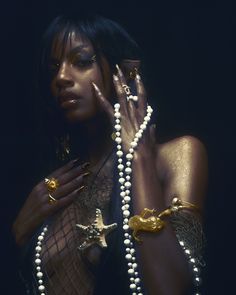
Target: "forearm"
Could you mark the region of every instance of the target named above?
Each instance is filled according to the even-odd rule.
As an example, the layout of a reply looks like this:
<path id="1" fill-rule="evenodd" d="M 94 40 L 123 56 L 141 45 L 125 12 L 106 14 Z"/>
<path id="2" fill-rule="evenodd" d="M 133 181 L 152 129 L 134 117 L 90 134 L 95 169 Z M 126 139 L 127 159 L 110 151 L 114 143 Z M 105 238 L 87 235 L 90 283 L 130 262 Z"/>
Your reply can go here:
<path id="1" fill-rule="evenodd" d="M 142 236 L 143 243 L 137 246 L 138 255 L 145 286 L 148 290 L 148 294 L 158 294 L 162 295 L 169 294 L 173 295 L 182 294 L 189 280 L 190 275 L 186 258 L 178 242 L 172 227 L 167 220 L 165 227 L 158 233 L 143 233 Z M 133 161 L 133 183 L 132 190 L 134 214 L 140 214 L 145 207 L 151 209 L 156 209 L 158 213 L 166 209 L 166 206 L 160 182 L 156 171 L 155 160 L 153 153 L 143 147 L 142 149 L 135 153 Z"/>

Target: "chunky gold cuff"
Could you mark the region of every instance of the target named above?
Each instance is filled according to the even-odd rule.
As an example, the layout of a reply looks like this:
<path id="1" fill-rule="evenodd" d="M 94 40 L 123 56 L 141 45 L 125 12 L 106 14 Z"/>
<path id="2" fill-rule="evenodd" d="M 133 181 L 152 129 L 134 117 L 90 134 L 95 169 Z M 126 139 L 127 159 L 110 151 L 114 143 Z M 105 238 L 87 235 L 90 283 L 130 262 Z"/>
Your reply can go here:
<path id="1" fill-rule="evenodd" d="M 157 213 L 155 209 L 150 210 L 152 209 L 144 208 L 142 211 L 140 215 L 136 215 L 131 217 L 129 220 L 128 224 L 131 230 L 133 230 L 133 231 L 132 235 L 135 240 L 139 242 L 143 242 L 142 241 L 138 236 L 138 232 L 143 231 L 157 233 L 161 231 L 164 227 L 166 222 L 162 219 L 169 216 L 175 212 L 176 212 L 183 209 L 198 210 L 199 208 L 195 205 L 191 203 L 184 201 L 183 201 L 176 197 L 174 197 L 169 207 L 158 214 Z M 148 217 L 146 216 L 149 215 Z"/>

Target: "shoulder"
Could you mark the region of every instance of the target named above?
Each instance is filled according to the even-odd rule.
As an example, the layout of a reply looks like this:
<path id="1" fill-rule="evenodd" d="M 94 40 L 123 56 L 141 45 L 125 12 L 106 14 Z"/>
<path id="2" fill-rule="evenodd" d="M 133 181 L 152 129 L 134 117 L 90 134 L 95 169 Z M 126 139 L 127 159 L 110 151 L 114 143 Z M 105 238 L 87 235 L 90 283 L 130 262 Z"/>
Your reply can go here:
<path id="1" fill-rule="evenodd" d="M 168 201 L 174 195 L 176 195 L 182 199 L 196 204 L 201 207 L 203 206 L 207 183 L 207 153 L 204 145 L 198 138 L 191 136 L 183 136 L 162 144 L 157 144 L 157 160 L 156 164 L 159 171 L 162 170 L 163 184 L 164 193 Z"/>

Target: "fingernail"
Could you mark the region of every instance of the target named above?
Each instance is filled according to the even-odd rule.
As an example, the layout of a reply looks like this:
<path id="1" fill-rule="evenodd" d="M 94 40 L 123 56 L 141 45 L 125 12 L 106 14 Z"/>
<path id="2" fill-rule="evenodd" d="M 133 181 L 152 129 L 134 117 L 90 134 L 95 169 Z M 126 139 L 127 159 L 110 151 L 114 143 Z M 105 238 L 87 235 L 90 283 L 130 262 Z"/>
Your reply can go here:
<path id="1" fill-rule="evenodd" d="M 76 158 L 78 159 L 75 159 L 71 162 L 74 164 L 78 163 L 80 159 L 81 158 Z"/>
<path id="2" fill-rule="evenodd" d="M 113 73 L 113 78 L 115 81 L 119 81 L 119 78 L 114 74 Z"/>
<path id="3" fill-rule="evenodd" d="M 83 178 L 88 176 L 89 174 L 90 176 L 90 172 L 87 172 L 82 175 L 83 177 Z"/>
<path id="4" fill-rule="evenodd" d="M 120 68 L 118 64 L 116 64 L 116 68 L 118 72 L 121 72 Z"/>
<path id="5" fill-rule="evenodd" d="M 84 186 L 84 185 L 80 187 L 77 191 L 78 192 L 84 189 L 86 186 Z"/>
<path id="6" fill-rule="evenodd" d="M 136 77 L 136 78 L 139 82 L 141 79 L 141 78 L 139 74 L 137 72 Z"/>
<path id="7" fill-rule="evenodd" d="M 97 86 L 93 81 L 92 84 L 96 90 L 99 90 Z"/>

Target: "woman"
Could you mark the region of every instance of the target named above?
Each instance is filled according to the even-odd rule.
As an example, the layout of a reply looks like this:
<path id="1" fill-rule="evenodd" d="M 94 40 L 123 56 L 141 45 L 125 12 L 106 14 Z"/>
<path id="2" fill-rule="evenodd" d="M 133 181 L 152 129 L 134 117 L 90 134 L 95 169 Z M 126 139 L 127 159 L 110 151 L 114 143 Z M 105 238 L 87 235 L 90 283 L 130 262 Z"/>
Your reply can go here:
<path id="1" fill-rule="evenodd" d="M 13 231 L 18 245 L 25 249 L 25 269 L 23 273 L 30 294 L 184 294 L 189 291 L 193 280 L 196 286 L 200 284 L 199 267 L 201 263 L 199 250 L 195 243 L 201 243 L 200 213 L 203 209 L 207 178 L 207 165 L 206 152 L 201 142 L 193 137 L 185 136 L 160 145 L 155 136 L 155 126 L 150 124 L 152 110 L 147 101 L 147 97 L 141 76 L 140 51 L 133 39 L 116 23 L 99 16 L 85 16 L 79 19 L 64 16 L 55 18 L 44 35 L 40 67 L 40 89 L 48 114 L 47 127 L 48 134 L 54 141 L 58 161 L 52 161 L 53 167 L 61 166 L 48 175 L 33 188 L 18 216 L 13 226 Z M 198 232 L 191 230 L 194 224 Z"/>

